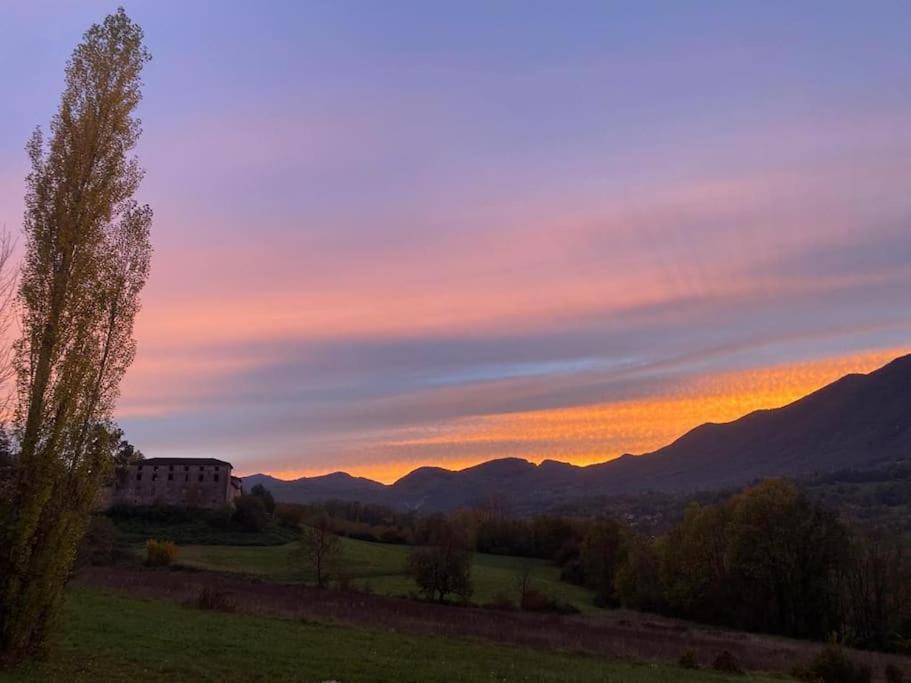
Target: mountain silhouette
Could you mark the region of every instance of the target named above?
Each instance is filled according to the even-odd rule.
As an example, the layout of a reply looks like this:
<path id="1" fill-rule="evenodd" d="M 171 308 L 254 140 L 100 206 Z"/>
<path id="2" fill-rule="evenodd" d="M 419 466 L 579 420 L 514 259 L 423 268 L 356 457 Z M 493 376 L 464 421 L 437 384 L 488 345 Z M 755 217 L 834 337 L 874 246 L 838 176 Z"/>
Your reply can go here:
<path id="1" fill-rule="evenodd" d="M 330 498 L 356 500 L 424 510 L 446 510 L 483 503 L 493 498 L 527 509 L 543 509 L 551 504 L 589 496 L 631 494 L 653 491 L 679 493 L 742 486 L 759 479 L 777 476 L 800 477 L 852 468 L 861 469 L 911 457 L 911 355 L 905 355 L 869 374 L 850 374 L 784 407 L 753 412 L 732 422 L 720 424 L 708 423 L 695 428 L 665 447 L 644 455 L 626 455 L 603 463 L 581 467 L 549 459 L 537 465 L 519 458 L 496 459 L 458 471 L 437 467 L 420 467 L 390 485 L 340 473 L 286 482 L 259 474 L 243 479 L 247 488 L 260 482 L 282 502 L 313 502 Z"/>

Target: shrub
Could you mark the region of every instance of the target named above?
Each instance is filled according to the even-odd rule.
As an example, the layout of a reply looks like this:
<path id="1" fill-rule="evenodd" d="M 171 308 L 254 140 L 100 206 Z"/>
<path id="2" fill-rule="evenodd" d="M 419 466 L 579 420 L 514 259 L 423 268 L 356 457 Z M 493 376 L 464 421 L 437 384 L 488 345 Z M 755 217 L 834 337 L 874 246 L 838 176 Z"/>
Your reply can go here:
<path id="1" fill-rule="evenodd" d="M 232 518 L 232 522 L 242 531 L 253 533 L 264 531 L 268 524 L 269 518 L 262 498 L 251 495 L 242 495 L 235 499 L 235 509 Z"/>
<path id="2" fill-rule="evenodd" d="M 800 680 L 824 683 L 870 683 L 872 676 L 871 667 L 854 662 L 845 652 L 842 648 L 836 645 L 830 645 L 819 653 L 808 663 L 795 669 L 793 674 Z"/>
<path id="3" fill-rule="evenodd" d="M 678 665 L 683 668 L 695 670 L 700 668 L 699 667 L 694 651 L 687 651 L 682 654 L 678 660 Z"/>
<path id="4" fill-rule="evenodd" d="M 713 669 L 717 671 L 734 674 L 743 674 L 744 672 L 736 658 L 727 650 L 723 650 L 716 658 L 713 663 Z"/>
<path id="5" fill-rule="evenodd" d="M 200 609 L 230 612 L 234 610 L 234 604 L 230 599 L 228 593 L 215 590 L 206 585 L 201 591 L 195 602 L 195 606 Z"/>
<path id="6" fill-rule="evenodd" d="M 495 594 L 492 600 L 482 605 L 483 607 L 488 609 L 505 610 L 511 611 L 516 609 L 514 601 L 505 593 L 501 591 Z"/>
<path id="7" fill-rule="evenodd" d="M 568 614 L 579 613 L 578 609 L 569 603 L 561 602 L 553 597 L 533 588 L 528 588 L 522 592 L 520 599 L 520 608 L 525 611 L 557 613 L 560 614 Z"/>
<path id="8" fill-rule="evenodd" d="M 904 683 L 904 672 L 899 667 L 894 664 L 888 664 L 885 668 L 885 678 L 888 683 Z"/>
<path id="9" fill-rule="evenodd" d="M 169 541 L 160 541 L 153 539 L 149 539 L 146 543 L 146 565 L 152 567 L 159 567 L 171 565 L 178 555 L 178 549 L 176 545 Z"/>

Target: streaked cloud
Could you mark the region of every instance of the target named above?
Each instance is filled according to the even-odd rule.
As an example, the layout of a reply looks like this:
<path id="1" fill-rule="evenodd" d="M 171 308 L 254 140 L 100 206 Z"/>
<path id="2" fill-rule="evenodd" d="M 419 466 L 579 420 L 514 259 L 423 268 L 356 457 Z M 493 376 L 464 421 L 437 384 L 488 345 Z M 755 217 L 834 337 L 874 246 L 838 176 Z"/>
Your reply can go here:
<path id="1" fill-rule="evenodd" d="M 588 462 L 655 448 L 696 424 L 786 402 L 845 372 L 867 370 L 907 349 L 911 323 L 911 95 L 911 61 L 901 17 L 820 3 L 791 8 L 758 3 L 710 9 L 586 6 L 577 9 L 479 4 L 383 7 L 274 3 L 268 12 L 250 6 L 127 2 L 127 8 L 144 26 L 155 57 L 148 70 L 141 156 L 148 171 L 142 197 L 155 207 L 153 272 L 137 327 L 141 351 L 125 382 L 118 415 L 133 440 L 150 455 L 220 455 L 247 472 L 315 473 L 343 468 L 389 480 L 418 463 L 466 464 L 501 454 Z M 22 211 L 23 140 L 53 110 L 67 48 L 106 7 L 49 0 L 16 10 L 0 33 L 0 70 L 13 106 L 0 110 L 0 222 L 15 228 Z M 51 15 L 54 32 L 34 32 Z M 16 65 L 31 58 L 29 79 Z"/>

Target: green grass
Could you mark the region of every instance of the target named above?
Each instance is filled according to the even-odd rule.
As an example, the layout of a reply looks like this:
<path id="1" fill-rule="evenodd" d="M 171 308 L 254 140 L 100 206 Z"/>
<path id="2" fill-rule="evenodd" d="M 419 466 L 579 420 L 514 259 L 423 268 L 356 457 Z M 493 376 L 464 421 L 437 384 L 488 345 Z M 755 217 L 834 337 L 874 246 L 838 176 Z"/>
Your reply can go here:
<path id="1" fill-rule="evenodd" d="M 474 555 L 472 570 L 473 602 L 482 604 L 492 601 L 501 593 L 515 602 L 518 592 L 518 581 L 523 567 L 529 567 L 532 587 L 563 603 L 567 603 L 582 611 L 594 611 L 593 593 L 587 589 L 560 581 L 558 568 L 547 561 L 478 553 Z M 281 581 L 314 581 L 311 573 L 294 567 L 291 558 L 295 543 L 279 546 L 257 547 L 189 545 L 180 548 L 179 563 L 190 567 L 245 574 Z M 341 566 L 358 587 L 368 586 L 378 594 L 406 596 L 416 591 L 415 583 L 405 570 L 406 559 L 412 550 L 409 546 L 376 543 L 342 537 L 343 559 Z"/>
<path id="2" fill-rule="evenodd" d="M 0 681 L 256 681 L 261 680 L 370 682 L 495 681 L 600 681 L 608 683 L 704 683 L 733 680 L 717 674 L 684 670 L 674 666 L 648 664 L 548 652 L 462 640 L 405 635 L 358 628 L 304 623 L 257 616 L 202 611 L 165 602 L 139 600 L 83 589 L 71 591 L 67 604 L 64 635 L 48 660 L 0 676 Z M 751 681 L 776 680 L 750 677 Z"/>

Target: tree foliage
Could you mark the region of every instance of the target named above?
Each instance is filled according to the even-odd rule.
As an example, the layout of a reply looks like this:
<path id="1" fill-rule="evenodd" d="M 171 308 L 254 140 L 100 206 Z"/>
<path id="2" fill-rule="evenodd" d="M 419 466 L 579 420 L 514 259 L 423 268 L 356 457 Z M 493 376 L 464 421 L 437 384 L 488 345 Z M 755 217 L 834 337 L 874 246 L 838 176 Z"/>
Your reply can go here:
<path id="1" fill-rule="evenodd" d="M 472 592 L 471 577 L 472 554 L 463 532 L 444 518 L 437 518 L 429 535 L 430 545 L 416 548 L 408 558 L 408 568 L 423 595 L 430 600 L 445 602 L 449 595 L 455 595 L 463 601 L 469 601 Z"/>
<path id="2" fill-rule="evenodd" d="M 269 517 L 262 499 L 257 496 L 247 494 L 237 497 L 234 502 L 234 509 L 231 515 L 231 521 L 238 528 L 244 531 L 253 533 L 264 531 L 268 525 L 269 521 Z"/>
<path id="3" fill-rule="evenodd" d="M 151 210 L 132 199 L 144 173 L 130 153 L 142 131 L 134 112 L 141 98 L 141 70 L 149 58 L 140 28 L 121 9 L 87 31 L 67 63 L 65 86 L 47 141 L 38 129 L 27 145 L 32 168 L 27 178 L 24 260 L 18 290 L 22 335 L 14 349 L 17 383 L 16 430 L 20 446 L 12 495 L 12 513 L 4 520 L 0 556 L 0 649 L 6 659 L 13 661 L 41 649 L 59 614 L 63 588 L 101 483 L 111 467 L 116 442 L 110 420 L 121 379 L 134 356 L 133 323 L 149 267 Z"/>
<path id="4" fill-rule="evenodd" d="M 272 493 L 261 484 L 255 484 L 250 491 L 250 495 L 257 497 L 262 500 L 264 508 L 268 514 L 272 515 L 275 512 L 276 504 Z"/>
<path id="5" fill-rule="evenodd" d="M 897 537 L 872 534 L 847 527 L 834 513 L 808 500 L 792 482 L 771 479 L 750 488 L 715 506 L 690 505 L 682 522 L 664 537 L 649 539 L 627 535 L 628 548 L 613 581 L 621 604 L 741 628 L 809 638 L 827 638 L 834 634 L 850 644 L 889 650 L 905 650 L 911 631 L 911 559 L 906 540 Z"/>

